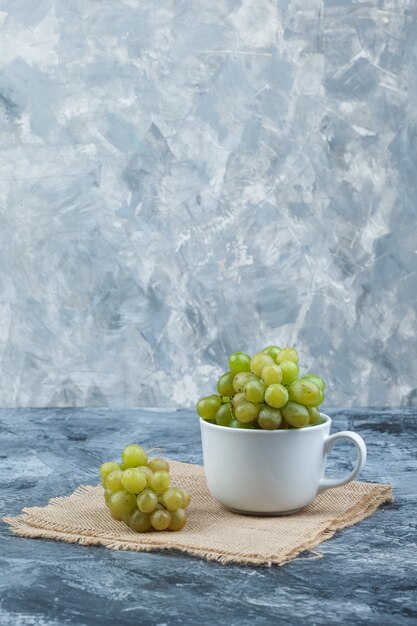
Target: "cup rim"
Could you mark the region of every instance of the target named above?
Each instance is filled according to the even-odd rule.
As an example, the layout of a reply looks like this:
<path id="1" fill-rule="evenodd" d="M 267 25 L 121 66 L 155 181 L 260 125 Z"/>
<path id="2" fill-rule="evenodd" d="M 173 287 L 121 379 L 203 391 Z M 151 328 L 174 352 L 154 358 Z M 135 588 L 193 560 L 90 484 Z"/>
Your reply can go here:
<path id="1" fill-rule="evenodd" d="M 310 426 L 309 428 L 281 429 L 274 430 L 260 429 L 252 430 L 254 429 L 247 429 L 231 428 L 227 426 L 223 426 L 216 424 L 212 424 L 200 417 L 199 416 L 200 424 L 204 424 L 204 427 L 211 429 L 212 428 L 217 430 L 221 429 L 230 432 L 240 433 L 253 436 L 255 435 L 264 436 L 283 436 L 286 434 L 297 432 L 302 433 L 300 432 L 306 433 L 320 429 L 324 429 L 327 425 L 331 426 L 332 421 L 331 417 L 326 414 L 320 412 L 320 417 L 324 419 L 325 421 L 319 424 Z"/>

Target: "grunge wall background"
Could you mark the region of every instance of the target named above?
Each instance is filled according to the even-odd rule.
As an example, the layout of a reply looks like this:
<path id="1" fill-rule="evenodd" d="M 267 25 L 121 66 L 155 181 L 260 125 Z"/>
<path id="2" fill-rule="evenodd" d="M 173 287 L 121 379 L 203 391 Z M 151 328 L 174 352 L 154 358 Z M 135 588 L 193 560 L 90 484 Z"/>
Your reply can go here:
<path id="1" fill-rule="evenodd" d="M 1 0 L 0 5 L 0 405 L 5 406 L 82 406 L 191 405 L 226 365 L 226 354 L 237 349 L 252 351 L 274 342 L 297 345 L 306 365 L 328 379 L 327 405 L 408 405 L 417 403 L 415 369 L 417 346 L 416 302 L 417 284 L 416 227 L 417 203 L 417 6 L 409 0 L 312 0 L 307 8 L 302 0 L 228 0 L 216 3 L 189 0 L 133 1 Z"/>

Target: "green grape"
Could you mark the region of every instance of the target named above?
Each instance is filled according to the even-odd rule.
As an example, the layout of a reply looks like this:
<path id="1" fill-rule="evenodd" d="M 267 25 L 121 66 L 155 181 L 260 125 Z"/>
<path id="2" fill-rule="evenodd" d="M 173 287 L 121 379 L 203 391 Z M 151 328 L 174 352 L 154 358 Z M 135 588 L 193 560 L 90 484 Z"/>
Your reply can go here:
<path id="1" fill-rule="evenodd" d="M 221 405 L 221 397 L 213 395 L 206 397 L 200 399 L 197 404 L 196 409 L 197 412 L 200 417 L 205 420 L 213 420 L 218 410 Z"/>
<path id="2" fill-rule="evenodd" d="M 252 357 L 250 362 L 251 370 L 256 376 L 260 377 L 262 370 L 265 366 L 274 364 L 274 359 L 267 354 L 263 353 L 257 353 Z"/>
<path id="3" fill-rule="evenodd" d="M 111 496 L 114 492 L 106 488 L 105 490 L 104 488 L 104 499 L 107 505 Z"/>
<path id="4" fill-rule="evenodd" d="M 244 391 L 245 386 L 249 381 L 254 380 L 259 380 L 253 373 L 245 372 L 240 373 L 236 374 L 233 380 L 233 386 L 236 393 L 239 393 Z"/>
<path id="5" fill-rule="evenodd" d="M 216 414 L 216 423 L 221 426 L 228 426 L 233 418 L 232 407 L 231 403 L 226 404 L 222 404 L 218 410 Z"/>
<path id="6" fill-rule="evenodd" d="M 120 465 L 116 462 L 110 461 L 111 462 L 106 462 L 101 465 L 100 469 L 101 482 L 104 488 L 105 482 L 108 475 L 113 471 L 118 470 L 120 469 Z"/>
<path id="7" fill-rule="evenodd" d="M 156 530 L 162 531 L 168 528 L 172 520 L 171 514 L 167 511 L 162 508 L 156 510 L 151 514 L 150 518 L 151 526 Z"/>
<path id="8" fill-rule="evenodd" d="M 191 500 L 191 496 L 189 492 L 185 489 L 183 488 L 179 488 L 183 496 L 183 508 L 185 509 L 189 504 Z"/>
<path id="9" fill-rule="evenodd" d="M 231 402 L 232 398 L 232 396 L 222 396 L 221 400 L 223 404 L 230 402 Z"/>
<path id="10" fill-rule="evenodd" d="M 268 406 L 264 406 L 260 411 L 257 420 L 259 425 L 262 429 L 271 430 L 275 430 L 279 428 L 281 424 L 282 420 L 282 415 L 280 409 L 273 408 Z"/>
<path id="11" fill-rule="evenodd" d="M 170 484 L 170 480 L 169 473 L 165 471 L 158 471 L 153 474 L 150 481 L 150 485 L 153 490 L 158 493 L 162 493 L 168 488 Z"/>
<path id="12" fill-rule="evenodd" d="M 257 403 L 263 401 L 265 396 L 266 385 L 261 381 L 249 381 L 245 386 L 244 392 L 245 398 L 248 401 Z"/>
<path id="13" fill-rule="evenodd" d="M 183 508 L 179 508 L 174 511 L 170 512 L 171 517 L 171 521 L 168 527 L 169 530 L 174 531 L 180 531 L 185 526 L 187 518 L 186 512 Z"/>
<path id="14" fill-rule="evenodd" d="M 274 345 L 270 346 L 269 346 L 263 349 L 262 352 L 263 353 L 267 354 L 272 357 L 275 362 L 276 358 L 281 350 L 281 348 L 277 346 L 272 346 Z"/>
<path id="15" fill-rule="evenodd" d="M 262 379 L 267 386 L 273 384 L 277 383 L 281 383 L 283 374 L 280 366 L 276 364 L 271 364 L 273 365 L 268 365 L 263 368 L 261 374 Z"/>
<path id="16" fill-rule="evenodd" d="M 301 404 L 291 401 L 289 401 L 282 409 L 282 414 L 287 424 L 296 428 L 300 428 L 306 426 L 309 422 L 310 416 L 307 408 Z"/>
<path id="17" fill-rule="evenodd" d="M 247 401 L 245 401 L 236 407 L 235 412 L 235 416 L 238 421 L 244 423 L 249 423 L 255 421 L 259 413 L 261 406 L 257 404 Z"/>
<path id="18" fill-rule="evenodd" d="M 137 506 L 140 511 L 144 513 L 149 513 L 153 512 L 156 508 L 158 504 L 158 498 L 157 494 L 153 491 L 148 488 L 143 491 L 137 496 Z"/>
<path id="19" fill-rule="evenodd" d="M 152 472 L 161 471 L 169 471 L 169 464 L 166 460 L 161 457 L 156 457 L 148 460 L 148 467 Z"/>
<path id="20" fill-rule="evenodd" d="M 150 515 L 142 512 L 137 509 L 135 509 L 131 514 L 127 523 L 131 529 L 135 532 L 143 533 L 149 531 L 151 528 Z"/>
<path id="21" fill-rule="evenodd" d="M 319 376 L 314 374 L 307 374 L 302 377 L 303 379 L 307 379 L 313 381 L 323 392 L 324 394 L 325 388 L 325 383 L 323 379 Z"/>
<path id="22" fill-rule="evenodd" d="M 140 471 L 145 474 L 145 475 L 147 479 L 147 485 L 149 488 L 151 478 L 153 474 L 153 473 L 149 466 L 141 466 L 138 468 L 136 468 Z"/>
<path id="23" fill-rule="evenodd" d="M 125 490 L 131 493 L 137 494 L 144 490 L 147 485 L 147 477 L 145 473 L 138 468 L 130 468 L 123 471 L 121 479 L 121 482 Z"/>
<path id="24" fill-rule="evenodd" d="M 234 395 L 231 402 L 234 408 L 235 408 L 240 404 L 245 401 L 245 393 L 243 392 L 239 392 Z"/>
<path id="25" fill-rule="evenodd" d="M 231 371 L 235 373 L 244 372 L 250 372 L 250 356 L 242 352 L 236 352 L 231 354 L 229 358 L 229 366 Z"/>
<path id="26" fill-rule="evenodd" d="M 122 459 L 123 465 L 125 469 L 141 466 L 146 466 L 148 462 L 148 458 L 144 449 L 140 446 L 136 444 L 131 444 L 124 448 L 122 455 Z"/>
<path id="27" fill-rule="evenodd" d="M 280 364 L 285 361 L 290 361 L 296 364 L 297 366 L 298 362 L 298 354 L 296 350 L 294 348 L 290 347 L 286 347 L 281 350 L 276 358 L 276 364 Z"/>
<path id="28" fill-rule="evenodd" d="M 298 365 L 293 362 L 288 360 L 281 362 L 280 366 L 282 373 L 282 379 L 281 384 L 288 385 L 292 382 L 297 379 L 299 372 Z"/>
<path id="29" fill-rule="evenodd" d="M 123 474 L 122 470 L 118 469 L 109 473 L 106 478 L 105 485 L 106 489 L 111 490 L 109 491 L 115 492 L 123 490 L 123 485 L 122 487 L 121 479 Z"/>
<path id="30" fill-rule="evenodd" d="M 307 407 L 307 408 L 309 415 L 309 424 L 315 425 L 319 423 L 321 418 L 320 417 L 320 412 L 318 408 L 314 407 Z"/>
<path id="31" fill-rule="evenodd" d="M 276 383 L 268 386 L 265 393 L 265 400 L 270 407 L 276 408 L 280 408 L 284 406 L 288 401 L 289 396 L 286 388 L 281 384 Z"/>
<path id="32" fill-rule="evenodd" d="M 169 487 L 163 494 L 162 498 L 164 506 L 170 511 L 174 511 L 180 508 L 184 508 L 184 499 L 182 491 L 178 488 L 174 487 Z"/>
<path id="33" fill-rule="evenodd" d="M 310 406 L 317 407 L 322 404 L 325 398 L 324 392 L 320 389 L 319 390 L 319 396 L 318 400 L 314 403 L 309 405 Z"/>
<path id="34" fill-rule="evenodd" d="M 233 385 L 233 381 L 235 374 L 232 370 L 231 372 L 227 372 L 220 377 L 217 383 L 217 390 L 221 396 L 232 396 L 235 392 Z"/>
<path id="35" fill-rule="evenodd" d="M 231 423 L 230 422 L 229 427 L 233 428 L 244 429 L 253 429 L 253 422 L 251 423 L 245 423 L 241 422 L 237 419 L 233 419 Z"/>
<path id="36" fill-rule="evenodd" d="M 311 380 L 299 379 L 291 383 L 288 388 L 289 396 L 291 400 L 304 405 L 309 406 L 309 405 L 313 406 L 320 401 L 322 391 Z"/>
<path id="37" fill-rule="evenodd" d="M 136 505 L 136 499 L 135 495 L 124 490 L 113 492 L 108 501 L 108 505 L 111 512 L 114 517 L 121 520 L 123 516 L 128 515 L 135 509 Z"/>

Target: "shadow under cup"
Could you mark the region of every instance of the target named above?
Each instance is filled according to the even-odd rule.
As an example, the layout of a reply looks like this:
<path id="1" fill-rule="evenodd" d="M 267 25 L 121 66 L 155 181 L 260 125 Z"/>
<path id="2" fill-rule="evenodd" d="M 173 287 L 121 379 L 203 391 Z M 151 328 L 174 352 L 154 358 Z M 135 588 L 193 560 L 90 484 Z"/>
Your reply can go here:
<path id="1" fill-rule="evenodd" d="M 269 431 L 228 428 L 211 424 L 200 418 L 205 474 L 209 491 L 215 500 L 224 506 L 238 513 L 253 515 L 287 515 L 295 512 L 308 505 L 318 494 L 327 489 L 340 486 L 354 479 L 362 469 L 366 459 L 366 447 L 362 437 L 351 431 L 345 431 L 330 435 L 331 417 L 321 413 L 321 423 L 307 428 Z M 326 457 L 337 439 L 348 439 L 354 443 L 358 452 L 358 459 L 354 470 L 347 476 L 341 479 L 324 478 Z"/>

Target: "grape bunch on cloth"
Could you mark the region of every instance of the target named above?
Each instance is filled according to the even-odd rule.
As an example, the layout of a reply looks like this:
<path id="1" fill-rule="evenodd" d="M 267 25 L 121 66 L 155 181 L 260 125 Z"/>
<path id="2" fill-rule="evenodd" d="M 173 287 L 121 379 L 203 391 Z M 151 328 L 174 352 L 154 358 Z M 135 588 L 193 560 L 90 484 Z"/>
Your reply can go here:
<path id="1" fill-rule="evenodd" d="M 149 458 L 143 448 L 136 444 L 131 444 L 124 449 L 122 455 L 122 463 L 111 461 L 103 463 L 100 468 L 100 473 L 104 494 L 104 499 L 113 519 L 124 521 L 135 532 L 146 532 L 152 530 L 162 531 L 166 530 L 179 531 L 185 526 L 187 518 L 186 509 L 190 501 L 190 495 L 188 491 L 178 486 L 172 486 L 169 471 L 169 463 L 161 457 Z"/>

